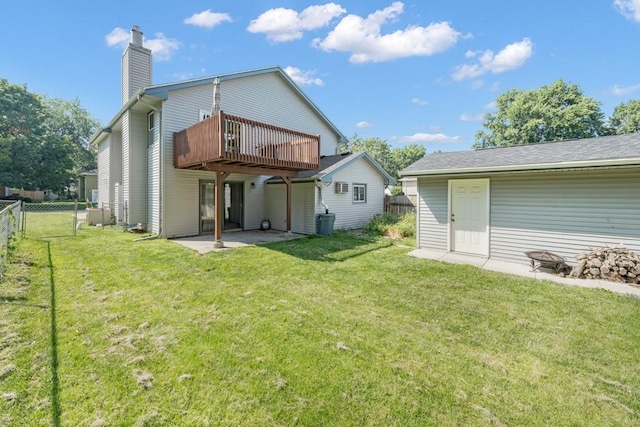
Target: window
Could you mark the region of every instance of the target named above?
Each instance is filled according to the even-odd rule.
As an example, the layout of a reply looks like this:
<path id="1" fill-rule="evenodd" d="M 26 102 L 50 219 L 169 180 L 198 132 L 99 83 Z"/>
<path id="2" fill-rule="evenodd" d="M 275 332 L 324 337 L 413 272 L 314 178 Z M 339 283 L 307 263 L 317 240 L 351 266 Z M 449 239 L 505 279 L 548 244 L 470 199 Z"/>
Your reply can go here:
<path id="1" fill-rule="evenodd" d="M 211 117 L 211 111 L 208 111 L 200 109 L 199 112 L 199 121 L 202 121 L 210 117 Z"/>
<path id="2" fill-rule="evenodd" d="M 148 147 L 150 147 L 153 145 L 154 141 L 155 131 L 154 133 L 155 127 L 155 115 L 153 111 L 149 113 L 148 113 L 147 117 L 148 127 L 148 131 L 147 135 L 148 141 Z"/>
<path id="3" fill-rule="evenodd" d="M 353 184 L 352 189 L 353 187 L 353 203 L 366 203 L 366 184 Z"/>

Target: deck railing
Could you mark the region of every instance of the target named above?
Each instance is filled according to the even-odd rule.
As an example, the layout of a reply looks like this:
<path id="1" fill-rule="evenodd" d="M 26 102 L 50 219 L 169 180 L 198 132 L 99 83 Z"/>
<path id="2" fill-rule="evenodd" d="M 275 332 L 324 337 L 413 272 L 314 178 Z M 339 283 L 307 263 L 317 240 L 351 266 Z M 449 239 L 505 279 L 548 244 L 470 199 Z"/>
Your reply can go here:
<path id="1" fill-rule="evenodd" d="M 174 134 L 174 167 L 179 168 L 200 168 L 209 163 L 225 163 L 277 169 L 298 170 L 309 170 L 318 168 L 320 155 L 320 136 L 308 134 L 228 114 L 221 111 L 215 115 Z"/>

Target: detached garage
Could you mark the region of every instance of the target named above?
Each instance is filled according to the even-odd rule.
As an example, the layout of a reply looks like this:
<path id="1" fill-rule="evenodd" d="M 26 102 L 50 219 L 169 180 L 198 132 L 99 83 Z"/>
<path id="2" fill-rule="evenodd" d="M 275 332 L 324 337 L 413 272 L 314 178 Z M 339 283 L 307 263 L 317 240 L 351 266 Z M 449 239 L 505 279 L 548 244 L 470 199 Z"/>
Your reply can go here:
<path id="1" fill-rule="evenodd" d="M 417 223 L 418 227 L 417 248 L 474 255 L 497 260 L 528 263 L 525 251 L 548 250 L 564 257 L 573 264 L 576 255 L 591 248 L 622 244 L 640 254 L 640 134 L 633 134 L 446 153 L 432 153 L 402 171 L 400 175 L 417 178 L 418 196 Z"/>

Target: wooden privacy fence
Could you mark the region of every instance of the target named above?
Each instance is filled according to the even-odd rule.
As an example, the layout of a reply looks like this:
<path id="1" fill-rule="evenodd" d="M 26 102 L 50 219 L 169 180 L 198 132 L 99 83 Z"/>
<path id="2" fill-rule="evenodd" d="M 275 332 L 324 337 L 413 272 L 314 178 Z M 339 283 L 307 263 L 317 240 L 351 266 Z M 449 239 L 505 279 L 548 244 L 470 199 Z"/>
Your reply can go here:
<path id="1" fill-rule="evenodd" d="M 399 195 L 397 196 L 385 195 L 384 208 L 385 213 L 402 215 L 403 214 L 414 212 L 417 204 L 417 195 Z"/>

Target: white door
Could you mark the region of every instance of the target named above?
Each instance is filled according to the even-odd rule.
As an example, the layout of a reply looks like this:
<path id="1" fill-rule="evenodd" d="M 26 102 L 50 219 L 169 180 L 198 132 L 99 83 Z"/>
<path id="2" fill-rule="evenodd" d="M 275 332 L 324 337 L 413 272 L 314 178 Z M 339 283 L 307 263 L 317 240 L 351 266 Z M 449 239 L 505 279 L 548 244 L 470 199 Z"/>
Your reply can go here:
<path id="1" fill-rule="evenodd" d="M 489 179 L 475 179 L 473 180 L 451 180 L 451 213 L 450 217 L 451 223 L 451 251 L 460 252 L 488 256 L 489 200 Z"/>

